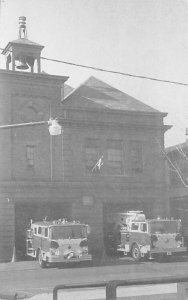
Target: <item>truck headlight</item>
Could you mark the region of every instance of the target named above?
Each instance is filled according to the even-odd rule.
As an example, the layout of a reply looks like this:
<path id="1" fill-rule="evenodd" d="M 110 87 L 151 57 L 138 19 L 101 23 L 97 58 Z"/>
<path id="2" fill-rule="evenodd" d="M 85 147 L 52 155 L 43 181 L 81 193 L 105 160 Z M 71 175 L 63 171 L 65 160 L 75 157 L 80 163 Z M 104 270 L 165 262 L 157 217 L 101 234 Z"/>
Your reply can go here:
<path id="1" fill-rule="evenodd" d="M 86 246 L 84 247 L 82 247 L 82 253 L 88 253 L 88 247 Z"/>
<path id="2" fill-rule="evenodd" d="M 59 255 L 59 244 L 55 241 L 51 241 L 50 246 L 50 254 L 53 255 Z"/>
<path id="3" fill-rule="evenodd" d="M 88 246 L 87 240 L 82 240 L 80 243 L 80 247 L 82 247 L 83 248 Z"/>
<path id="4" fill-rule="evenodd" d="M 178 242 L 182 242 L 182 235 L 178 233 L 175 238 L 176 241 Z"/>
<path id="5" fill-rule="evenodd" d="M 53 255 L 59 255 L 60 254 L 59 249 L 56 249 L 50 248 L 50 254 Z"/>

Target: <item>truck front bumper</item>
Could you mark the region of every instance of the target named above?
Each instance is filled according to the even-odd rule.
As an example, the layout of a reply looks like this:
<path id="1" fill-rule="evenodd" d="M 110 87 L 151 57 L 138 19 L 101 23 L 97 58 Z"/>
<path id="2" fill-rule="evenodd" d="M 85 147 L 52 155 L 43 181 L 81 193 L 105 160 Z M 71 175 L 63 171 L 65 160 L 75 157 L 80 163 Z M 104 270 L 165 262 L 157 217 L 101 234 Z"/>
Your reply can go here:
<path id="1" fill-rule="evenodd" d="M 177 253 L 186 252 L 187 250 L 187 248 L 185 247 L 181 247 L 177 248 L 170 248 L 166 249 L 162 248 L 155 248 L 150 250 L 150 253 L 153 254 L 159 254 L 161 253 L 168 254 L 170 254 L 168 255 Z"/>
<path id="2" fill-rule="evenodd" d="M 55 255 L 51 255 L 46 257 L 46 262 L 51 263 L 70 263 L 86 261 L 91 261 L 92 259 L 92 255 L 88 254 L 87 255 L 83 255 L 79 257 L 74 257 L 68 258 L 70 259 L 63 257 L 65 256 Z"/>

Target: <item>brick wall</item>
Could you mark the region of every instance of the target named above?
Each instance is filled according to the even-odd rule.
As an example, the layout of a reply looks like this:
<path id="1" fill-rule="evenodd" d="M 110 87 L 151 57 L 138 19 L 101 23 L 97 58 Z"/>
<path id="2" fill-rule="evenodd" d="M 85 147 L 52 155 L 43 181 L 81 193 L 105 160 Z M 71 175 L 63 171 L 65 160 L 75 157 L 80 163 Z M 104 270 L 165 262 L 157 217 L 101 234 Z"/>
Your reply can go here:
<path id="1" fill-rule="evenodd" d="M 0 262 L 3 261 L 9 261 L 12 259 L 15 240 L 15 232 L 14 228 L 15 224 L 15 214 L 14 205 L 12 201 L 7 198 L 5 199 L 0 199 Z"/>
<path id="2" fill-rule="evenodd" d="M 41 180 L 45 181 L 52 180 L 60 180 L 62 173 L 62 169 L 60 164 L 62 153 L 62 142 L 61 137 L 51 137 L 49 133 L 47 124 L 43 125 L 27 126 L 20 128 L 16 128 L 1 130 L 0 141 L 1 145 L 3 145 L 0 157 L 1 166 L 0 179 L 27 180 Z M 20 124 L 32 122 L 48 121 L 50 117 L 54 118 L 60 115 L 62 85 L 67 78 L 62 76 L 52 76 L 44 74 L 34 74 L 30 73 L 6 71 L 0 70 L 0 109 L 0 123 L 4 125 L 13 124 Z M 34 166 L 28 165 L 26 154 L 26 146 L 34 146 Z"/>
<path id="3" fill-rule="evenodd" d="M 72 207 L 72 218 L 91 224 L 91 234 L 89 240 L 90 249 L 95 254 L 103 251 L 103 204 L 114 203 L 148 203 L 154 215 L 156 210 L 164 211 L 168 198 L 166 187 L 164 162 L 156 138 L 160 141 L 163 147 L 164 136 L 163 115 L 136 112 L 116 111 L 105 109 L 94 109 L 86 107 L 76 109 L 65 105 L 61 105 L 61 85 L 66 78 L 55 76 L 6 71 L 0 70 L 0 103 L 3 109 L 0 113 L 1 124 L 17 123 L 47 120 L 51 117 L 63 116 L 62 124 L 63 128 L 62 136 L 51 137 L 46 125 L 8 130 L 0 136 L 0 142 L 3 146 L 0 157 L 1 167 L 0 178 L 6 192 L 12 194 L 13 199 L 21 204 L 26 202 L 31 204 L 35 202 L 46 203 L 47 197 L 52 204 L 68 202 Z M 85 165 L 85 138 L 95 138 L 99 140 L 101 154 L 106 158 L 107 139 L 118 139 L 123 141 L 123 175 L 115 176 L 106 172 L 97 175 L 86 174 Z M 137 140 L 143 143 L 144 172 L 140 174 L 131 174 L 129 169 L 130 165 L 129 144 L 131 140 Z M 27 145 L 35 146 L 34 166 L 27 165 L 26 150 Z M 94 199 L 92 204 L 84 204 L 82 199 L 88 195 Z M 78 98 L 75 103 L 80 103 Z M 5 240 L 2 245 L 7 245 Z"/>

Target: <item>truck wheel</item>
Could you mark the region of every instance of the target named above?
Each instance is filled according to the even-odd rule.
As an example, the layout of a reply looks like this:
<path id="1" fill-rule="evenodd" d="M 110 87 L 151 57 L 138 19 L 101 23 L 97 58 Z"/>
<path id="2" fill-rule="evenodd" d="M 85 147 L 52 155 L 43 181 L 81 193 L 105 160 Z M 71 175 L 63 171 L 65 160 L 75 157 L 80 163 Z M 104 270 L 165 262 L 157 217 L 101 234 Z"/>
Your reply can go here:
<path id="1" fill-rule="evenodd" d="M 42 252 L 43 251 L 39 250 L 38 255 L 38 261 L 41 268 L 45 268 L 46 266 L 46 261 L 44 261 L 42 256 Z"/>
<path id="2" fill-rule="evenodd" d="M 139 261 L 141 259 L 141 255 L 140 250 L 138 246 L 139 245 L 134 244 L 132 248 L 131 254 L 133 258 L 135 261 Z"/>

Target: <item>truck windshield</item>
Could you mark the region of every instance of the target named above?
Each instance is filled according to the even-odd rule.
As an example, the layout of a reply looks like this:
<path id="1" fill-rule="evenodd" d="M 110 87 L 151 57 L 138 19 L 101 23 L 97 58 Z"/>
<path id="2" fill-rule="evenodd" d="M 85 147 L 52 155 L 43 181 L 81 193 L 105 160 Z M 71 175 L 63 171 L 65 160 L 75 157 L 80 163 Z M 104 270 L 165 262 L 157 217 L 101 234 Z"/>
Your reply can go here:
<path id="1" fill-rule="evenodd" d="M 70 239 L 68 238 L 75 239 L 86 238 L 86 227 L 84 226 L 78 225 L 75 225 L 71 226 L 54 226 L 51 228 L 52 232 L 52 239 L 56 240 L 59 239 Z"/>
<path id="2" fill-rule="evenodd" d="M 150 224 L 150 231 L 152 234 L 159 233 L 177 233 L 178 231 L 178 225 L 176 221 L 161 221 L 155 220 L 157 221 L 151 221 Z"/>

